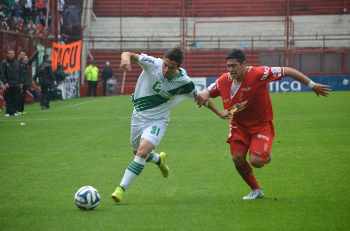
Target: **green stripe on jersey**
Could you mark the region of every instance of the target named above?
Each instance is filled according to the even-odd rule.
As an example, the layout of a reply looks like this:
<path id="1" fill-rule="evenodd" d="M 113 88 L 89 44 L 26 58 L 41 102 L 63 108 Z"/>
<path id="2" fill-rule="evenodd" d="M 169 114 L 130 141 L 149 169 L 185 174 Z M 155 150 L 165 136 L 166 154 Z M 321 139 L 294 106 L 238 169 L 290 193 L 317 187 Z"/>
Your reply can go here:
<path id="1" fill-rule="evenodd" d="M 155 95 L 153 95 L 139 98 L 135 100 L 133 98 L 134 109 L 135 107 L 136 111 L 142 111 L 156 107 L 168 101 L 170 99 L 164 97 L 159 94 Z"/>
<path id="2" fill-rule="evenodd" d="M 172 95 L 178 95 L 191 93 L 194 89 L 195 87 L 193 82 L 190 82 L 186 84 L 174 89 L 167 91 Z"/>
<path id="3" fill-rule="evenodd" d="M 137 111 L 143 111 L 145 110 L 154 108 L 166 102 L 171 98 L 163 96 L 160 94 L 155 94 L 157 95 L 152 95 L 143 97 L 136 99 L 132 98 L 133 103 L 136 110 Z M 195 87 L 193 82 L 190 82 L 186 84 L 174 89 L 168 91 L 168 93 L 172 96 L 184 94 L 187 94 L 193 91 Z"/>

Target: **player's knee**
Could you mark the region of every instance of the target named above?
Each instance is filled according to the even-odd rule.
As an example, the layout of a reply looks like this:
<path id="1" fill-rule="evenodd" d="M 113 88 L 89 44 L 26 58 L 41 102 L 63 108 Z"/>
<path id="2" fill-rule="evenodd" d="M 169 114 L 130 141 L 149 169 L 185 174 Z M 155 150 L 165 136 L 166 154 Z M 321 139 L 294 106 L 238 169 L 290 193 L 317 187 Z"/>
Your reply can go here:
<path id="1" fill-rule="evenodd" d="M 146 159 L 148 155 L 155 147 L 152 143 L 148 141 L 143 139 L 143 141 L 142 139 L 139 146 L 138 146 L 136 155 L 141 157 L 145 159 Z"/>
<path id="2" fill-rule="evenodd" d="M 250 164 L 255 168 L 262 168 L 265 164 L 263 162 L 259 161 L 250 161 Z"/>
<path id="3" fill-rule="evenodd" d="M 269 156 L 266 156 L 266 158 L 259 156 L 253 153 L 251 153 L 250 156 L 250 163 L 253 167 L 257 168 L 261 168 L 262 167 L 270 162 L 270 160 Z"/>
<path id="4" fill-rule="evenodd" d="M 135 155 L 139 156 L 145 159 L 146 159 L 149 153 L 149 150 L 147 148 L 143 147 L 139 147 L 138 150 L 137 150 Z"/>

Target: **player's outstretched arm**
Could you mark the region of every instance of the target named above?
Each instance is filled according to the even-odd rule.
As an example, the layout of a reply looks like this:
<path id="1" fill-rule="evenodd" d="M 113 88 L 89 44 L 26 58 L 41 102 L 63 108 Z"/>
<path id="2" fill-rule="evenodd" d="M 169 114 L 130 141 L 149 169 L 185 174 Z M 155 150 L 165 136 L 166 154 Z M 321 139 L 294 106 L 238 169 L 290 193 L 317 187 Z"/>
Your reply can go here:
<path id="1" fill-rule="evenodd" d="M 197 93 L 195 99 L 196 102 L 199 107 L 200 107 L 204 106 L 208 108 L 215 114 L 221 118 L 225 119 L 224 118 L 228 115 L 228 112 L 225 113 L 218 110 L 214 102 L 210 99 L 210 95 L 208 90 L 206 89 L 202 91 Z"/>
<path id="2" fill-rule="evenodd" d="M 293 78 L 294 79 L 299 81 L 305 85 L 309 86 L 314 91 L 316 95 L 321 96 L 327 96 L 331 90 L 330 86 L 322 84 L 316 83 L 313 81 L 308 77 L 299 71 L 293 68 L 289 67 L 284 67 L 284 74 Z"/>
<path id="3" fill-rule="evenodd" d="M 233 115 L 237 110 L 236 110 L 233 112 L 230 111 L 232 110 L 226 110 L 220 111 L 216 106 L 214 102 L 210 97 L 209 91 L 206 89 L 197 94 L 195 99 L 199 107 L 203 106 L 203 105 L 209 109 L 215 114 L 219 117 L 223 119 L 231 119 Z"/>
<path id="4" fill-rule="evenodd" d="M 219 111 L 216 107 L 214 103 L 210 98 L 205 106 L 207 107 L 218 116 L 223 119 L 226 119 L 231 120 L 234 116 L 237 113 L 245 109 L 247 106 L 248 101 L 244 101 L 240 103 L 238 103 L 234 105 L 228 110 L 224 109 L 223 111 Z"/>
<path id="5" fill-rule="evenodd" d="M 208 108 L 215 114 L 219 117 L 223 119 L 229 119 L 230 114 L 228 110 L 219 111 L 216 106 L 214 102 L 212 101 L 214 100 L 208 99 L 207 103 L 203 105 Z"/>
<path id="6" fill-rule="evenodd" d="M 121 55 L 120 69 L 123 71 L 130 71 L 132 69 L 131 64 L 133 63 L 137 63 L 139 55 L 135 53 L 129 52 L 123 52 Z"/>
<path id="7" fill-rule="evenodd" d="M 199 108 L 200 107 L 207 104 L 210 96 L 209 92 L 206 88 L 205 90 L 198 92 L 195 99 L 197 104 L 198 104 Z"/>

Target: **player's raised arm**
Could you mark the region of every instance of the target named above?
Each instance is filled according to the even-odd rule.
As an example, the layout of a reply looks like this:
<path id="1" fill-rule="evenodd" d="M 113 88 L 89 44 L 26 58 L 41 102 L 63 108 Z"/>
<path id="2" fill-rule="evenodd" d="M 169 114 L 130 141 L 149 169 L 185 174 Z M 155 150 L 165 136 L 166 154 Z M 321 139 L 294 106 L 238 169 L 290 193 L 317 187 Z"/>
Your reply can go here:
<path id="1" fill-rule="evenodd" d="M 293 68 L 289 67 L 284 67 L 284 75 L 292 77 L 294 79 L 299 81 L 305 85 L 309 86 L 318 96 L 327 96 L 331 90 L 330 86 L 317 83 L 316 83 L 313 81 L 308 77 L 299 71 Z"/>
<path id="2" fill-rule="evenodd" d="M 138 63 L 139 55 L 135 53 L 129 52 L 123 52 L 121 55 L 121 59 L 120 66 L 121 70 L 126 71 L 130 71 L 132 69 L 131 64 L 134 63 Z"/>

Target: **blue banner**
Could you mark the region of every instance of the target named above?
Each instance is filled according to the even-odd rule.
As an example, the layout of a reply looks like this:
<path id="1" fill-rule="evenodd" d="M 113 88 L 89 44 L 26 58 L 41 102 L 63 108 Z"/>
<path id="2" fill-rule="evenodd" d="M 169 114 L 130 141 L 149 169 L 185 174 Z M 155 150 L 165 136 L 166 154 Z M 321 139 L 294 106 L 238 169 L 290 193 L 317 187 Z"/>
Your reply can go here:
<path id="1" fill-rule="evenodd" d="M 350 75 L 333 75 L 331 76 L 311 76 L 310 78 L 314 81 L 318 83 L 329 85 L 331 87 L 332 91 L 339 91 L 350 90 Z M 295 92 L 310 91 L 312 90 L 308 87 L 293 79 L 289 77 L 284 77 L 283 79 L 279 81 L 275 81 L 270 83 L 269 88 L 270 92 Z M 211 84 L 216 80 L 216 77 L 211 77 L 207 78 L 207 87 Z"/>

